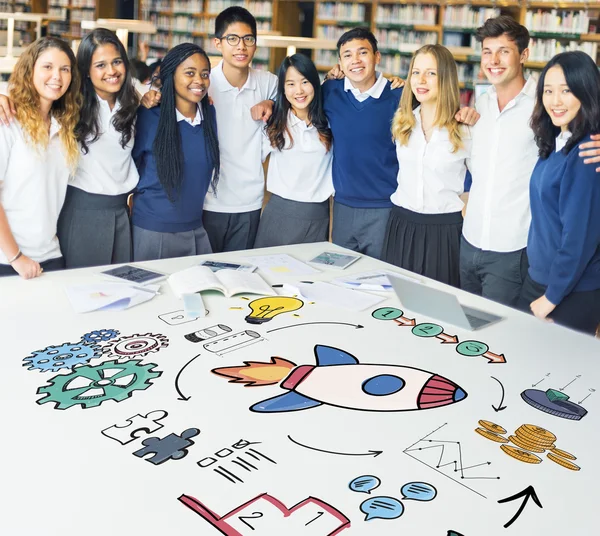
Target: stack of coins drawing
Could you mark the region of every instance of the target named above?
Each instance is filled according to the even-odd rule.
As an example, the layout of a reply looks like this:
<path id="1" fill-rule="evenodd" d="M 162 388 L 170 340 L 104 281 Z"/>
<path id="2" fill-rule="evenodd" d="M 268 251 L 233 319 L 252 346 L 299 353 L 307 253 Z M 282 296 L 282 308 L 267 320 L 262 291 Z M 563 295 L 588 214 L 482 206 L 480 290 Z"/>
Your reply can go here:
<path id="1" fill-rule="evenodd" d="M 547 452 L 546 457 L 564 468 L 579 472 L 580 467 L 571 462 L 577 458 L 568 452 L 558 449 L 555 445 L 556 437 L 553 433 L 543 428 L 529 424 L 524 424 L 517 429 L 514 434 L 506 438 L 507 431 L 501 426 L 489 421 L 482 420 L 478 421 L 479 427 L 474 431 L 487 439 L 501 444 L 500 447 L 504 453 L 521 462 L 532 464 L 538 464 L 542 462 L 542 458 L 538 455 Z M 509 445 L 511 443 L 516 446 Z"/>

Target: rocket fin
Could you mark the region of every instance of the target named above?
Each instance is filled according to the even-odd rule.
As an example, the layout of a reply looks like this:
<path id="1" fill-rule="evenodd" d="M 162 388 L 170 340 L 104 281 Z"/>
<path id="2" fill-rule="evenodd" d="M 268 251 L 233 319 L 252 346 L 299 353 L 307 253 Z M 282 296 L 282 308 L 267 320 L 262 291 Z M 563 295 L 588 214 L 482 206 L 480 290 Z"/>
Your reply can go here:
<path id="1" fill-rule="evenodd" d="M 317 366 L 349 365 L 359 364 L 359 361 L 352 355 L 340 349 L 332 347 L 320 345 L 316 345 L 314 350 Z"/>
<path id="2" fill-rule="evenodd" d="M 321 405 L 323 403 L 304 396 L 293 391 L 288 392 L 259 402 L 250 407 L 250 410 L 254 412 L 265 413 L 273 413 L 297 411 L 307 409 Z"/>

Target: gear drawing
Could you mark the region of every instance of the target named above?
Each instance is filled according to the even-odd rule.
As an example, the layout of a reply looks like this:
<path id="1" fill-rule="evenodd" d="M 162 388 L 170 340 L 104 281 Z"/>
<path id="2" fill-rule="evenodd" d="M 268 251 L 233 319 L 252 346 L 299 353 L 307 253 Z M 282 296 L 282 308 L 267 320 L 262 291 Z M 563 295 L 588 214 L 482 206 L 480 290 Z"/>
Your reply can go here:
<path id="1" fill-rule="evenodd" d="M 66 409 L 79 404 L 85 409 L 98 406 L 107 400 L 122 401 L 132 396 L 133 391 L 146 389 L 152 385 L 151 380 L 160 377 L 163 372 L 151 370 L 157 365 L 153 363 L 142 365 L 140 360 L 132 360 L 122 364 L 116 360 L 104 362 L 96 366 L 83 365 L 77 368 L 69 374 L 54 376 L 46 386 L 38 388 L 37 394 L 46 394 L 44 398 L 37 400 L 38 405 L 50 402 L 55 402 L 54 409 Z"/>
<path id="2" fill-rule="evenodd" d="M 112 329 L 101 329 L 92 331 L 83 335 L 82 340 L 87 343 L 99 343 L 107 341 L 116 338 L 120 333 L 119 331 Z"/>
<path id="3" fill-rule="evenodd" d="M 114 339 L 103 345 L 102 351 L 110 357 L 117 358 L 121 360 L 126 360 L 135 357 L 144 357 L 151 353 L 158 352 L 160 349 L 165 348 L 169 345 L 169 340 L 165 335 L 157 334 L 145 333 L 147 334 L 126 336 Z"/>
<path id="4" fill-rule="evenodd" d="M 28 370 L 32 370 L 37 369 L 45 372 L 48 371 L 56 372 L 64 368 L 72 368 L 76 365 L 84 364 L 88 363 L 91 359 L 100 357 L 102 354 L 101 348 L 97 345 L 80 342 L 75 344 L 69 343 L 65 343 L 55 346 L 50 346 L 42 350 L 34 351 L 31 356 L 25 357 L 23 366 L 28 366 Z"/>

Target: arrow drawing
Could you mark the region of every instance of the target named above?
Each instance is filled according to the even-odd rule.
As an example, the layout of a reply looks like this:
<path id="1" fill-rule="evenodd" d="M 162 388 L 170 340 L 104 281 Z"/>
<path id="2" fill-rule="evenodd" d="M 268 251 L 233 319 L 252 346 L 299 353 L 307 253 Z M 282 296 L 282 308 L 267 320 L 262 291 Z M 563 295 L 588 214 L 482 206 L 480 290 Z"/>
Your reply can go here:
<path id="1" fill-rule="evenodd" d="M 498 499 L 498 503 L 504 503 L 513 501 L 518 499 L 524 497 L 524 499 L 521 505 L 516 513 L 504 526 L 504 528 L 508 528 L 521 514 L 531 496 L 532 499 L 539 508 L 544 508 L 539 500 L 533 487 L 531 485 L 526 488 L 520 492 L 512 496 L 499 500 Z"/>
<path id="2" fill-rule="evenodd" d="M 495 364 L 506 363 L 506 360 L 504 354 L 496 354 L 488 350 L 481 355 L 486 358 L 487 358 L 490 364 Z"/>
<path id="3" fill-rule="evenodd" d="M 352 326 L 356 329 L 361 329 L 365 327 L 363 325 L 341 322 L 309 322 L 305 323 L 301 323 L 283 327 L 277 328 L 271 330 L 267 330 L 267 334 L 275 331 L 307 325 L 322 324 L 330 324 L 343 325 Z"/>
<path id="4" fill-rule="evenodd" d="M 588 397 L 589 397 L 594 393 L 589 393 L 588 395 L 583 398 L 583 399 L 578 402 L 578 404 L 580 404 L 585 401 Z"/>
<path id="5" fill-rule="evenodd" d="M 187 401 L 192 397 L 185 397 L 179 388 L 178 382 L 181 375 L 184 369 L 200 356 L 200 354 L 198 354 L 184 365 L 180 370 L 177 375 L 175 379 L 175 388 L 177 392 L 179 395 L 178 400 Z"/>
<path id="6" fill-rule="evenodd" d="M 502 390 L 501 399 L 500 403 L 499 403 L 498 407 L 495 407 L 492 403 L 492 408 L 497 412 L 504 410 L 508 406 L 502 406 L 502 404 L 504 400 L 504 395 L 505 393 L 503 384 L 496 378 L 494 377 L 490 377 L 495 380 L 499 383 Z"/>
<path id="7" fill-rule="evenodd" d="M 578 379 L 582 376 L 580 375 L 578 375 L 570 382 L 565 386 L 559 389 L 562 391 L 564 390 Z"/>
<path id="8" fill-rule="evenodd" d="M 399 325 L 400 326 L 409 326 L 414 327 L 416 324 L 415 318 L 411 319 L 407 318 L 403 316 L 401 316 L 393 321 Z"/>
<path id="9" fill-rule="evenodd" d="M 312 450 L 320 452 L 338 455 L 347 456 L 371 456 L 376 457 L 383 453 L 383 451 L 374 450 L 370 450 L 365 453 L 348 453 L 333 451 L 326 450 L 313 447 L 303 444 L 295 440 L 288 434 L 288 439 L 295 444 L 302 447 Z"/>
<path id="10" fill-rule="evenodd" d="M 547 376 L 541 379 L 541 380 L 534 384 L 532 384 L 532 387 L 536 387 L 538 385 L 550 376 L 550 373 L 549 373 L 545 375 Z"/>
<path id="11" fill-rule="evenodd" d="M 443 332 L 435 337 L 442 340 L 442 344 L 449 344 L 447 343 L 457 344 L 459 341 L 457 336 L 455 335 L 451 336 Z"/>

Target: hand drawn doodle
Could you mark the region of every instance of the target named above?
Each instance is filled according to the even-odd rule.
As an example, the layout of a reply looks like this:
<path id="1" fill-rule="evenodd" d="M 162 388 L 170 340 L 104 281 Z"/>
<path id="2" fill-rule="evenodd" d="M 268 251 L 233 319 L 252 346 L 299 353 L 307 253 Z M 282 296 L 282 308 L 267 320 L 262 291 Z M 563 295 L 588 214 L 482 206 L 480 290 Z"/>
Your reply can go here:
<path id="1" fill-rule="evenodd" d="M 543 508 L 543 507 L 536 493 L 534 488 L 531 486 L 529 486 L 517 494 L 497 501 L 501 504 L 512 501 L 520 498 L 524 498 L 523 502 L 516 513 L 504 526 L 504 528 L 507 528 L 515 522 L 521 514 L 531 496 L 532 499 L 539 508 Z"/>
<path id="2" fill-rule="evenodd" d="M 500 402 L 497 407 L 492 404 L 492 408 L 493 408 L 495 412 L 503 411 L 508 406 L 503 406 L 505 392 L 503 384 L 497 378 L 493 377 L 490 378 L 494 379 L 500 385 L 501 389 L 501 398 Z"/>
<path id="3" fill-rule="evenodd" d="M 133 391 L 148 389 L 152 384 L 150 380 L 160 377 L 163 372 L 152 370 L 158 365 L 151 363 L 142 365 L 139 360 L 132 360 L 123 364 L 116 360 L 104 362 L 96 366 L 85 365 L 76 368 L 71 374 L 54 376 L 46 386 L 38 388 L 37 394 L 45 394 L 45 397 L 37 400 L 38 405 L 50 402 L 55 402 L 54 409 L 64 410 L 76 405 L 81 405 L 83 409 L 87 409 L 98 406 L 107 400 L 114 400 L 120 402 L 132 396 Z"/>
<path id="4" fill-rule="evenodd" d="M 521 393 L 521 398 L 528 404 L 538 410 L 561 418 L 572 420 L 580 420 L 588 413 L 586 409 L 572 401 L 569 401 L 569 396 L 559 390 L 547 389 L 545 392 L 537 389 L 527 389 Z"/>
<path id="5" fill-rule="evenodd" d="M 357 329 L 361 329 L 365 327 L 363 325 L 343 322 L 323 321 L 318 321 L 314 322 L 307 322 L 286 326 L 281 327 L 269 330 L 267 330 L 267 333 L 271 333 L 277 331 L 303 326 L 314 325 L 325 325 L 323 324 L 332 325 L 336 325 L 351 326 Z"/>
<path id="6" fill-rule="evenodd" d="M 145 439 L 142 443 L 145 447 L 134 452 L 133 455 L 141 458 L 149 454 L 153 454 L 153 456 L 145 458 L 147 462 L 149 462 L 155 465 L 159 465 L 169 460 L 178 460 L 183 458 L 188 454 L 187 447 L 194 445 L 194 441 L 190 439 L 200 434 L 200 430 L 196 428 L 191 428 L 183 431 L 180 435 L 172 433 L 163 438 L 153 437 Z"/>
<path id="7" fill-rule="evenodd" d="M 232 328 L 226 325 L 222 324 L 217 324 L 200 330 L 195 332 L 190 333 L 185 335 L 184 338 L 189 341 L 195 343 L 203 342 L 209 339 L 231 332 Z"/>
<path id="8" fill-rule="evenodd" d="M 95 330 L 85 334 L 82 337 L 82 341 L 86 343 L 94 343 L 99 344 L 107 341 L 117 337 L 120 333 L 119 331 L 112 329 L 102 329 L 100 330 Z"/>
<path id="9" fill-rule="evenodd" d="M 158 314 L 158 318 L 164 322 L 169 325 L 178 325 L 196 321 L 200 317 L 192 317 L 187 315 L 184 310 L 177 310 L 159 315 Z"/>
<path id="10" fill-rule="evenodd" d="M 413 500 L 421 502 L 428 502 L 434 500 L 437 495 L 437 489 L 430 484 L 423 482 L 410 482 L 401 487 L 401 493 L 404 500 Z"/>
<path id="11" fill-rule="evenodd" d="M 286 507 L 283 503 L 271 495 L 264 493 L 239 506 L 221 517 L 197 499 L 188 495 L 182 495 L 177 499 L 183 504 L 196 513 L 221 532 L 225 536 L 267 536 L 275 534 L 287 534 L 297 536 L 335 536 L 350 526 L 350 520 L 334 507 L 317 498 L 309 497 L 290 508 Z"/>
<path id="12" fill-rule="evenodd" d="M 480 341 L 468 340 L 460 343 L 456 346 L 456 351 L 460 354 L 467 357 L 477 357 L 481 356 L 487 359 L 489 364 L 502 364 L 507 362 L 504 354 L 497 354 L 490 351 L 488 345 Z"/>
<path id="13" fill-rule="evenodd" d="M 169 340 L 165 335 L 147 333 L 140 335 L 136 334 L 134 335 L 121 337 L 110 341 L 103 346 L 103 353 L 110 357 L 117 358 L 121 360 L 126 360 L 135 357 L 144 357 L 148 355 L 159 351 L 169 346 Z"/>
<path id="14" fill-rule="evenodd" d="M 23 366 L 27 366 L 29 370 L 39 370 L 43 372 L 57 372 L 62 369 L 67 368 L 72 368 L 77 365 L 86 364 L 92 359 L 100 357 L 103 353 L 99 345 L 80 342 L 78 343 L 65 343 L 55 346 L 50 346 L 42 350 L 35 351 L 29 356 L 24 359 Z"/>
<path id="15" fill-rule="evenodd" d="M 444 328 L 438 324 L 428 323 L 420 323 L 414 326 L 411 331 L 414 335 L 427 338 L 434 337 L 441 340 L 443 344 L 456 344 L 459 342 L 457 336 L 444 333 Z"/>
<path id="16" fill-rule="evenodd" d="M 448 423 L 444 423 L 440 426 L 405 449 L 403 453 L 433 470 L 483 498 L 487 497 L 463 482 L 467 480 L 499 480 L 499 476 L 471 476 L 471 470 L 491 465 L 490 461 L 468 465 L 463 462 L 464 458 L 463 449 L 460 441 L 450 441 L 446 439 L 433 439 Z M 450 469 L 456 476 L 445 473 Z"/>
<path id="17" fill-rule="evenodd" d="M 349 484 L 349 488 L 353 491 L 360 493 L 365 493 L 370 494 L 372 490 L 373 490 L 379 487 L 381 483 L 380 479 L 378 477 L 370 475 L 363 475 L 365 476 L 360 476 L 352 480 Z"/>
<path id="18" fill-rule="evenodd" d="M 281 314 L 298 310 L 303 307 L 304 302 L 298 298 L 282 296 L 267 297 L 259 298 L 249 303 L 248 306 L 252 312 L 245 318 L 246 322 L 253 324 L 261 324 L 269 321 Z"/>
<path id="19" fill-rule="evenodd" d="M 391 497 L 380 496 L 367 499 L 360 505 L 360 509 L 365 515 L 365 521 L 369 521 L 375 519 L 379 519 L 390 520 L 398 518 L 404 513 L 404 506 L 400 501 Z"/>
<path id="20" fill-rule="evenodd" d="M 457 532 L 453 530 L 448 530 L 447 535 L 448 536 L 464 536 L 464 535 Z"/>
<path id="21" fill-rule="evenodd" d="M 178 400 L 187 401 L 192 397 L 190 396 L 184 396 L 179 387 L 179 381 L 180 377 L 185 369 L 195 360 L 199 357 L 200 357 L 200 353 L 190 360 L 180 369 L 175 378 L 175 388 L 179 396 L 178 395 Z"/>
<path id="22" fill-rule="evenodd" d="M 380 450 L 369 450 L 368 452 L 358 453 L 351 453 L 328 450 L 318 448 L 303 444 L 298 441 L 294 439 L 288 434 L 288 439 L 295 444 L 302 447 L 315 451 L 329 454 L 345 456 L 370 456 L 377 457 L 384 452 Z"/>
<path id="23" fill-rule="evenodd" d="M 442 376 L 416 368 L 394 365 L 360 364 L 354 356 L 342 350 L 328 346 L 317 345 L 314 350 L 317 366 L 304 365 L 298 366 L 291 362 L 280 358 L 272 358 L 271 363 L 245 362 L 244 366 L 213 369 L 212 373 L 231 378 L 230 383 L 242 383 L 248 386 L 270 385 L 283 379 L 280 387 L 288 392 L 255 404 L 249 409 L 254 412 L 265 413 L 297 411 L 325 404 L 342 408 L 369 411 L 408 411 L 435 408 L 453 404 L 466 398 L 467 394 L 462 388 Z"/>
<path id="24" fill-rule="evenodd" d="M 241 468 L 247 472 L 258 471 L 257 463 L 265 460 L 276 465 L 276 461 L 257 450 L 253 448 L 249 448 L 243 452 L 243 457 L 241 451 L 251 445 L 257 445 L 261 442 L 251 442 L 241 439 L 230 447 L 225 447 L 214 453 L 214 456 L 208 456 L 197 462 L 198 466 L 204 469 L 212 466 L 216 463 L 222 463 L 216 467 L 213 467 L 213 471 L 232 483 L 244 483 L 243 479 L 233 472 Z M 230 463 L 229 464 L 223 463 L 223 459 Z M 228 457 L 236 454 L 232 459 Z M 229 469 L 223 466 L 228 465 Z"/>
<path id="25" fill-rule="evenodd" d="M 377 309 L 372 312 L 372 317 L 379 320 L 395 320 L 400 317 L 404 314 L 402 310 L 397 308 L 391 307 L 382 307 Z"/>
<path id="26" fill-rule="evenodd" d="M 514 434 L 507 438 L 502 435 L 508 432 L 499 425 L 487 421 L 479 420 L 480 427 L 474 430 L 481 436 L 497 443 L 501 443 L 500 448 L 507 455 L 521 462 L 536 465 L 544 461 L 536 454 L 542 454 L 548 451 L 546 455 L 548 459 L 565 468 L 575 471 L 579 471 L 580 467 L 572 462 L 576 457 L 568 452 L 558 449 L 555 445 L 556 437 L 552 432 L 532 424 L 525 424 L 516 429 Z M 508 445 L 509 442 L 516 446 Z"/>
<path id="27" fill-rule="evenodd" d="M 159 422 L 168 416 L 168 412 L 164 410 L 156 410 L 150 412 L 145 415 L 137 414 L 131 417 L 126 420 L 127 424 L 121 426 L 116 424 L 101 431 L 102 435 L 112 439 L 124 445 L 132 442 L 144 435 L 152 433 L 162 428 L 163 424 Z M 143 432 L 143 434 L 138 434 L 138 432 Z"/>
<path id="28" fill-rule="evenodd" d="M 231 334 L 209 341 L 202 346 L 206 350 L 221 356 L 259 342 L 265 340 L 262 335 L 252 330 L 246 330 L 235 334 Z"/>

